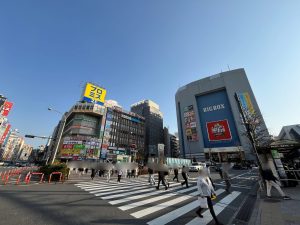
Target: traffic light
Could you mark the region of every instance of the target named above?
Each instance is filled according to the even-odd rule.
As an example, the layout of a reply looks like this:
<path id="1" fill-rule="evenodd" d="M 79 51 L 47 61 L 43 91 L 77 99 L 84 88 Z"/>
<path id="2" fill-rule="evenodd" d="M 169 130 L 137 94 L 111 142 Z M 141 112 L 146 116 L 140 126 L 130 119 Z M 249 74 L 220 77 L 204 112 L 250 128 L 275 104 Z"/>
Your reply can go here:
<path id="1" fill-rule="evenodd" d="M 26 138 L 35 138 L 35 136 L 33 135 L 25 135 Z"/>

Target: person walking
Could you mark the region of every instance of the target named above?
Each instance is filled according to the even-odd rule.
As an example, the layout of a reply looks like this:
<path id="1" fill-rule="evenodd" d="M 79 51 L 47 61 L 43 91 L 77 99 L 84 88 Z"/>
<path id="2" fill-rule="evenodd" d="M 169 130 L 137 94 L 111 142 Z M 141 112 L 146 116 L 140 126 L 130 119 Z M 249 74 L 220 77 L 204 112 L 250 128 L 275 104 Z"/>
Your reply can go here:
<path id="1" fill-rule="evenodd" d="M 160 182 L 163 182 L 161 183 L 165 186 L 165 190 L 169 189 L 168 188 L 165 182 L 165 171 L 159 171 L 158 174 L 158 187 L 157 185 L 156 189 L 159 190 Z"/>
<path id="2" fill-rule="evenodd" d="M 133 169 L 131 171 L 131 177 L 137 178 L 136 177 L 136 171 L 137 170 Z"/>
<path id="3" fill-rule="evenodd" d="M 149 178 L 149 182 L 151 186 L 154 185 L 155 185 L 154 173 L 153 169 L 149 168 L 148 167 Z"/>
<path id="4" fill-rule="evenodd" d="M 173 182 L 176 178 L 177 182 L 179 182 L 178 175 L 178 168 L 175 168 L 174 171 L 174 175 Z"/>
<path id="5" fill-rule="evenodd" d="M 216 188 L 213 181 L 211 177 L 210 167 L 207 163 L 206 165 L 206 171 L 209 178 L 211 182 L 214 189 Z"/>
<path id="6" fill-rule="evenodd" d="M 230 189 L 231 187 L 230 177 L 229 175 L 230 163 L 228 162 L 224 163 L 222 165 L 222 176 L 225 182 L 226 186 L 225 190 L 226 190 L 227 193 L 231 193 Z"/>
<path id="7" fill-rule="evenodd" d="M 131 170 L 129 168 L 127 171 L 127 178 L 129 178 L 130 179 L 132 175 Z"/>
<path id="8" fill-rule="evenodd" d="M 285 195 L 285 194 L 282 190 L 279 184 L 278 185 L 279 180 L 276 178 L 271 170 L 267 165 L 266 168 L 262 170 L 262 176 L 266 183 L 267 189 L 267 198 L 271 198 L 271 191 L 272 187 L 275 187 L 280 194 L 284 200 L 290 200 L 291 198 Z"/>
<path id="9" fill-rule="evenodd" d="M 93 168 L 92 167 L 91 174 L 91 179 L 93 180 L 96 175 L 96 170 Z"/>
<path id="10" fill-rule="evenodd" d="M 197 186 L 199 194 L 199 200 L 200 206 L 196 213 L 200 218 L 203 218 L 203 215 L 201 213 L 204 208 L 209 208 L 211 214 L 214 220 L 216 225 L 221 225 L 223 224 L 219 222 L 217 217 L 214 211 L 212 200 L 212 197 L 216 195 L 214 189 L 206 171 L 202 169 L 203 170 L 199 170 L 199 176 L 197 180 Z"/>
<path id="11" fill-rule="evenodd" d="M 118 172 L 118 178 L 117 182 L 120 182 L 121 180 L 122 174 L 123 176 L 123 171 L 120 169 Z"/>
<path id="12" fill-rule="evenodd" d="M 111 174 L 111 170 L 107 170 L 107 175 L 106 173 L 107 179 L 108 184 L 110 181 Z"/>
<path id="13" fill-rule="evenodd" d="M 187 189 L 189 187 L 188 182 L 188 178 L 187 169 L 184 165 L 182 168 L 182 176 L 184 180 L 185 181 L 181 183 L 182 187 L 185 183 Z"/>

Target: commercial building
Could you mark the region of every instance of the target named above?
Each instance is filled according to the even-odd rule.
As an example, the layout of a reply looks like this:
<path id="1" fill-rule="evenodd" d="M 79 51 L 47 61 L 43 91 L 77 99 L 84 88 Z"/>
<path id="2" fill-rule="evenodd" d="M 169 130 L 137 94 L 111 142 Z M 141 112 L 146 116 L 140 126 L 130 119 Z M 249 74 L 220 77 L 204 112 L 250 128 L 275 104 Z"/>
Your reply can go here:
<path id="1" fill-rule="evenodd" d="M 259 121 L 261 129 L 267 137 L 268 132 L 249 82 L 244 69 L 237 69 L 210 76 L 190 83 L 178 89 L 175 97 L 176 101 L 177 118 L 181 153 L 182 157 L 200 160 L 211 158 L 217 161 L 227 161 L 231 159 L 254 159 L 251 143 L 245 134 L 246 131 L 243 118 L 245 111 L 252 115 L 258 115 L 260 119 Z"/>
<path id="2" fill-rule="evenodd" d="M 144 118 L 136 114 L 124 110 L 118 106 L 109 104 L 101 105 L 93 103 L 83 102 L 78 102 L 68 112 L 64 114 L 61 120 L 54 130 L 46 155 L 47 161 L 52 162 L 54 157 L 62 161 L 93 160 L 104 160 L 128 162 L 142 156 L 144 148 Z"/>
<path id="3" fill-rule="evenodd" d="M 50 157 L 52 163 L 54 157 L 58 158 L 63 161 L 70 160 L 93 160 L 99 159 L 100 155 L 101 143 L 101 139 L 103 135 L 103 131 L 101 134 L 101 126 L 104 120 L 106 112 L 106 108 L 97 104 L 85 102 L 78 102 L 68 112 L 64 114 L 61 120 L 55 129 L 52 136 L 53 140 L 49 145 Z"/>
<path id="4" fill-rule="evenodd" d="M 179 140 L 176 136 L 169 133 L 169 129 L 165 127 L 164 128 L 164 140 L 165 156 L 167 157 L 178 158 L 180 155 Z"/>
<path id="5" fill-rule="evenodd" d="M 135 161 L 139 161 L 143 160 L 144 156 L 145 125 L 145 119 L 137 114 L 123 110 L 119 105 L 107 106 L 106 119 L 103 140 L 102 145 L 101 158 L 106 159 L 112 161 L 121 161 L 126 162 Z"/>
<path id="6" fill-rule="evenodd" d="M 291 125 L 282 127 L 282 128 L 277 138 L 279 140 L 291 140 L 295 141 L 300 142 L 300 124 L 294 124 L 296 125 Z"/>
<path id="7" fill-rule="evenodd" d="M 30 156 L 33 149 L 33 147 L 27 144 L 24 144 L 17 159 L 19 161 L 28 161 L 29 157 Z"/>
<path id="8" fill-rule="evenodd" d="M 161 111 L 160 110 L 159 105 L 154 102 L 150 100 L 143 100 L 141 101 L 136 103 L 132 105 L 131 106 L 131 112 L 135 113 L 145 118 L 145 155 L 146 161 L 148 157 L 154 157 L 158 156 L 158 144 L 162 144 L 164 142 L 163 127 L 163 115 Z"/>

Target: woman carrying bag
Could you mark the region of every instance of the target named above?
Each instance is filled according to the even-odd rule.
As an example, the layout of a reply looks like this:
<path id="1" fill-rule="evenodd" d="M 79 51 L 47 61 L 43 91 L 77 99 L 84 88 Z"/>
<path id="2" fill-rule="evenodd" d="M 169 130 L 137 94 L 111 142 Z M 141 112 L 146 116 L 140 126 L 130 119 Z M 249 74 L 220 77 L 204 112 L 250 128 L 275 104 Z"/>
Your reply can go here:
<path id="1" fill-rule="evenodd" d="M 213 208 L 212 198 L 215 199 L 216 195 L 214 189 L 206 171 L 204 170 L 206 169 L 203 169 L 199 171 L 199 176 L 197 181 L 197 185 L 199 193 L 199 200 L 200 206 L 196 213 L 199 217 L 203 218 L 203 216 L 201 213 L 202 209 L 210 208 L 209 209 L 211 214 L 214 220 L 216 225 L 221 225 L 223 224 L 219 222 Z"/>

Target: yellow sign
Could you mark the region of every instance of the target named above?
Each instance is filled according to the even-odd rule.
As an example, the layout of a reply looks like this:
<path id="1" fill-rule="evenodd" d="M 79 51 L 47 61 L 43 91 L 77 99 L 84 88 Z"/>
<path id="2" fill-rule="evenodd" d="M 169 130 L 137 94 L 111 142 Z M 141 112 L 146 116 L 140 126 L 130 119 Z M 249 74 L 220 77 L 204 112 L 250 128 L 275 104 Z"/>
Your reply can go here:
<path id="1" fill-rule="evenodd" d="M 83 94 L 83 100 L 87 102 L 90 102 L 95 103 L 101 105 L 103 105 L 105 100 L 106 92 L 106 90 L 105 89 L 90 83 L 87 83 Z"/>

